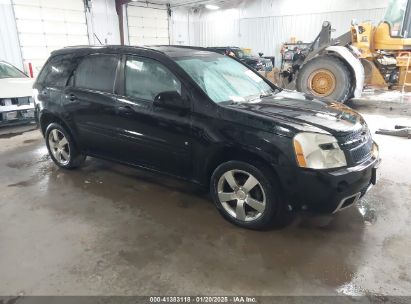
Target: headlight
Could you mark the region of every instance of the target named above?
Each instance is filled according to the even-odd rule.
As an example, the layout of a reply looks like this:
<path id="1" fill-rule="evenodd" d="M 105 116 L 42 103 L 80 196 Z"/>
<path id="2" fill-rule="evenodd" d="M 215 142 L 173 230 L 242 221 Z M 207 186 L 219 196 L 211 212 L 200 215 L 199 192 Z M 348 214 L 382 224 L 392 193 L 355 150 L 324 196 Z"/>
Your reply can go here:
<path id="1" fill-rule="evenodd" d="M 315 169 L 322 169 L 342 167 L 347 165 L 344 152 L 341 150 L 335 137 L 324 134 L 303 132 L 296 135 L 293 141 L 297 162 L 300 167 Z"/>

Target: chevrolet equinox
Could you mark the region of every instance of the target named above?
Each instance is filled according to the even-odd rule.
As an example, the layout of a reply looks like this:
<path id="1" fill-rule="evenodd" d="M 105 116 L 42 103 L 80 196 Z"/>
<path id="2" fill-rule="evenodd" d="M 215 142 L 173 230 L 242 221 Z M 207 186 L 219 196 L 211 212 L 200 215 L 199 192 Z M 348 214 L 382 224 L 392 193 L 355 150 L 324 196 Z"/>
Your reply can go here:
<path id="1" fill-rule="evenodd" d="M 342 104 L 280 89 L 236 59 L 201 48 L 169 46 L 158 46 L 147 48 L 123 46 L 105 46 L 101 47 L 70 47 L 53 52 L 41 71 L 34 85 L 34 96 L 37 116 L 51 159 L 61 168 L 75 168 L 83 163 L 87 155 L 102 158 L 167 174 L 209 187 L 212 199 L 220 213 L 229 221 L 240 226 L 253 229 L 265 229 L 280 222 L 291 208 L 333 213 L 356 203 L 376 181 L 376 169 L 379 162 L 378 149 L 363 118 L 357 112 Z"/>

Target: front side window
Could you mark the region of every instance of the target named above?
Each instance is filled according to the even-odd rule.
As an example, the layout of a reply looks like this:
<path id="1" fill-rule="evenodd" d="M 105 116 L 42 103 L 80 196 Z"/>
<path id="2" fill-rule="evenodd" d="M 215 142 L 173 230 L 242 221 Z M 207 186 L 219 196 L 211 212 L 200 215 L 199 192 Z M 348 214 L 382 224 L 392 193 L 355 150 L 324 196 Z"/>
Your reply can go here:
<path id="1" fill-rule="evenodd" d="M 181 83 L 167 68 L 157 61 L 148 58 L 132 57 L 128 57 L 126 62 L 125 71 L 125 90 L 126 96 L 152 101 L 160 93 L 170 91 L 176 91 L 181 94 Z"/>
<path id="2" fill-rule="evenodd" d="M 22 72 L 10 64 L 9 64 L 5 62 L 0 62 L 0 79 L 5 78 L 26 78 L 27 76 Z"/>
<path id="3" fill-rule="evenodd" d="M 260 77 L 251 70 L 230 57 L 224 56 L 217 56 L 213 54 L 209 56 L 186 57 L 175 60 L 191 77 L 214 102 L 218 103 L 228 101 L 241 102 L 250 101 L 264 95 L 273 93 L 273 89 Z"/>
<path id="4" fill-rule="evenodd" d="M 74 82 L 75 87 L 92 90 L 104 92 L 113 93 L 114 89 L 117 70 L 118 62 L 118 58 L 114 55 L 89 55 L 82 60 L 79 65 L 75 73 Z"/>

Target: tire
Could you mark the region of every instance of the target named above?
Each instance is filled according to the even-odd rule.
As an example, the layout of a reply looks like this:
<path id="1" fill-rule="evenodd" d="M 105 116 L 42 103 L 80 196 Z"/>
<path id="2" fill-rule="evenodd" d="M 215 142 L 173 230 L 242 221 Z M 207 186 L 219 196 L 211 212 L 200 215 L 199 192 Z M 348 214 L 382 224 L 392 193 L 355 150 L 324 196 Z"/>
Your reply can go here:
<path id="1" fill-rule="evenodd" d="M 222 164 L 216 168 L 212 175 L 210 185 L 210 192 L 213 200 L 218 210 L 224 218 L 234 224 L 244 228 L 258 230 L 263 230 L 275 227 L 282 227 L 287 217 L 286 205 L 283 200 L 275 176 L 261 165 L 257 164 L 251 164 L 240 161 L 229 161 Z M 255 184 L 254 178 L 258 184 L 252 187 L 248 186 Z M 235 187 L 230 177 L 234 177 Z"/>
<path id="2" fill-rule="evenodd" d="M 45 134 L 45 138 L 48 151 L 50 156 L 56 165 L 62 168 L 69 169 L 77 168 L 83 164 L 86 158 L 86 155 L 82 153 L 77 147 L 71 136 L 64 127 L 57 123 L 52 123 L 48 125 Z"/>
<path id="3" fill-rule="evenodd" d="M 348 69 L 342 60 L 335 56 L 327 55 L 322 55 L 312 59 L 302 66 L 297 75 L 296 85 L 298 91 L 310 94 L 315 96 L 338 101 L 343 103 L 349 99 L 352 94 L 352 77 Z"/>

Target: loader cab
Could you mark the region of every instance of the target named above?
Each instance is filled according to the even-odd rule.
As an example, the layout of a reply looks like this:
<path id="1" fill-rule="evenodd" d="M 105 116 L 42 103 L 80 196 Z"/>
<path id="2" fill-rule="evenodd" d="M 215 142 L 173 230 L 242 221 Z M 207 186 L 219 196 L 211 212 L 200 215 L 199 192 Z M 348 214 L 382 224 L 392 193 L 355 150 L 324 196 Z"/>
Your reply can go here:
<path id="1" fill-rule="evenodd" d="M 394 38 L 407 38 L 411 37 L 411 22 L 410 9 L 411 1 L 405 0 L 390 0 L 383 21 L 389 25 L 390 31 L 390 36 Z"/>
<path id="2" fill-rule="evenodd" d="M 374 50 L 397 51 L 411 51 L 411 18 L 410 14 L 411 10 L 411 1 L 407 0 L 390 0 L 384 19 L 375 29 L 374 36 Z"/>

